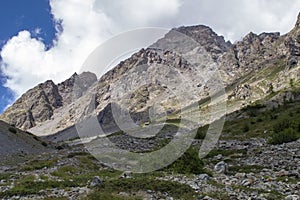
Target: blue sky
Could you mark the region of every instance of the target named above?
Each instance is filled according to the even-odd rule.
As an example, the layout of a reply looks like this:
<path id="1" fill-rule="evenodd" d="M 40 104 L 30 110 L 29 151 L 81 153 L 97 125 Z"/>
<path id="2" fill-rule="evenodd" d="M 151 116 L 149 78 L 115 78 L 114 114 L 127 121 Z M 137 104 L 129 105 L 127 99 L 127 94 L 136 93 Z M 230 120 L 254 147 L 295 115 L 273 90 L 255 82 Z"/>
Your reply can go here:
<path id="1" fill-rule="evenodd" d="M 47 0 L 28 0 L 24 1 L 16 0 L 1 0 L 0 5 L 0 48 L 2 48 L 6 41 L 7 41 L 13 36 L 17 35 L 19 31 L 25 30 L 29 30 L 32 34 L 33 37 L 41 38 L 45 44 L 51 46 L 53 39 L 55 36 L 55 31 L 54 24 L 50 10 L 49 1 Z M 6 106 L 13 100 L 13 95 L 11 90 L 3 86 L 6 78 L 0 70 L 0 114 Z M 39 29 L 39 33 L 35 32 Z"/>

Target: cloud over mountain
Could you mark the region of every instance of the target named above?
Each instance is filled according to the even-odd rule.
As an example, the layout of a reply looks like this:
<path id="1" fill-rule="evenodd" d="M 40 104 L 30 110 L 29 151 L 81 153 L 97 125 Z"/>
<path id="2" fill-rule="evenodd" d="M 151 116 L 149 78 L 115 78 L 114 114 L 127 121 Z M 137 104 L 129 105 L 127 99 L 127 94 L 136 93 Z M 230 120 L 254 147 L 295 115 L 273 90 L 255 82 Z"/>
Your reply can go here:
<path id="1" fill-rule="evenodd" d="M 50 79 L 56 82 L 62 81 L 79 69 L 89 54 L 100 44 L 107 39 L 120 32 L 139 27 L 151 26 L 166 27 L 170 28 L 175 26 L 197 24 L 206 24 L 212 26 L 219 34 L 223 34 L 228 39 L 237 40 L 250 31 L 258 32 L 267 31 L 277 31 L 286 32 L 291 29 L 295 22 L 295 17 L 300 10 L 300 1 L 288 0 L 284 2 L 280 2 L 276 0 L 254 0 L 248 1 L 230 0 L 226 1 L 210 0 L 211 1 L 201 0 L 197 1 L 191 0 L 154 0 L 150 1 L 142 0 L 128 0 L 124 1 L 112 0 L 50 0 L 51 10 L 51 14 L 54 16 L 57 33 L 54 43 L 50 48 L 46 47 L 42 40 L 34 38 L 29 31 L 25 30 L 20 32 L 6 43 L 1 51 L 2 63 L 1 65 L 2 73 L 8 77 L 5 85 L 14 91 L 17 97 L 38 83 Z"/>

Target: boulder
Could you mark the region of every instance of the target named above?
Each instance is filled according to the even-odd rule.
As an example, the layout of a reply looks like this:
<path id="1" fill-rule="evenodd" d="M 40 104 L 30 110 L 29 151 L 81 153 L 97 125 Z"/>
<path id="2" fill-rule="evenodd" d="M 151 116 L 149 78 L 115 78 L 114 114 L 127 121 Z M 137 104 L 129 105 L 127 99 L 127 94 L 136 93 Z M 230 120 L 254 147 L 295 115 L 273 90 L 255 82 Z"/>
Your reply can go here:
<path id="1" fill-rule="evenodd" d="M 227 164 L 223 161 L 222 161 L 218 163 L 217 163 L 214 168 L 215 172 L 219 174 L 225 174 L 226 173 L 228 168 Z"/>
<path id="2" fill-rule="evenodd" d="M 104 184 L 103 183 L 102 179 L 98 176 L 94 176 L 90 184 L 91 187 L 100 187 Z"/>

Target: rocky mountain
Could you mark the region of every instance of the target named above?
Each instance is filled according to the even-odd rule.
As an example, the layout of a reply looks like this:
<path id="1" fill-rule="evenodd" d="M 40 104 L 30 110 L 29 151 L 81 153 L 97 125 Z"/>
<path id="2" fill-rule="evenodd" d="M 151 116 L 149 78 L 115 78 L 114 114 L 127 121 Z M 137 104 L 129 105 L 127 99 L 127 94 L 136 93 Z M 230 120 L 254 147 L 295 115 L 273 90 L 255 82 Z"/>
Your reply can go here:
<path id="1" fill-rule="evenodd" d="M 248 34 L 242 40 L 232 44 L 206 26 L 181 27 L 173 29 L 162 38 L 146 49 L 142 49 L 120 63 L 97 80 L 97 76 L 90 72 L 75 74 L 65 81 L 57 85 L 51 81 L 40 84 L 24 94 L 1 115 L 0 128 L 0 157 L 10 157 L 9 163 L 0 162 L 0 198 L 5 199 L 173 199 L 212 199 L 256 199 L 260 200 L 277 199 L 296 200 L 300 199 L 300 42 L 300 14 L 295 26 L 289 33 L 282 35 L 276 33 Z M 180 149 L 181 145 L 168 149 L 180 137 L 184 138 L 183 143 L 191 141 L 190 145 L 181 156 L 162 166 L 159 170 L 148 173 L 132 173 L 138 171 L 135 167 L 147 170 L 149 165 L 157 166 L 175 154 L 173 150 Z M 218 114 L 227 116 L 219 138 L 212 141 L 209 133 L 210 124 L 221 121 Z M 52 151 L 47 148 L 47 144 L 29 132 L 42 136 L 45 140 L 57 143 L 57 148 Z M 209 153 L 200 158 L 201 149 L 207 140 L 212 145 Z M 163 152 L 156 157 L 138 157 L 158 152 Z M 196 136 L 189 140 L 189 132 L 194 132 Z M 226 110 L 221 106 L 217 106 L 227 103 Z M 96 131 L 101 126 L 102 130 L 100 134 Z M 157 134 L 152 134 L 155 129 L 159 130 Z M 222 85 L 226 93 L 222 94 Z M 214 77 L 220 74 L 220 79 Z"/>
<path id="2" fill-rule="evenodd" d="M 137 125 L 142 124 L 150 120 L 147 114 L 159 100 L 159 105 L 155 112 L 159 114 L 165 111 L 168 115 L 175 114 L 179 110 L 195 103 L 212 106 L 209 102 L 209 96 L 216 92 L 218 88 L 208 87 L 207 80 L 217 71 L 220 75 L 227 92 L 227 113 L 231 113 L 245 106 L 270 95 L 280 93 L 297 84 L 299 79 L 300 39 L 299 16 L 295 26 L 288 34 L 282 36 L 278 33 L 266 33 L 258 34 L 250 33 L 241 40 L 234 44 L 225 41 L 223 37 L 217 35 L 210 27 L 199 25 L 200 26 L 182 27 L 173 29 L 162 38 L 146 49 L 142 49 L 127 59 L 121 62 L 114 68 L 102 76 L 98 81 L 94 74 L 87 72 L 79 75 L 75 74 L 69 79 L 57 85 L 50 81 L 40 84 L 26 93 L 1 115 L 1 119 L 22 129 L 27 130 L 39 135 L 46 135 L 53 134 L 71 127 L 83 116 L 89 116 L 91 108 L 95 109 L 99 121 L 109 127 L 114 127 L 115 123 L 106 111 L 113 102 L 123 109 L 127 109 Z M 205 114 L 205 108 L 197 112 L 198 106 L 194 111 L 194 118 L 198 120 L 199 116 Z M 210 121 L 205 120 L 198 124 L 206 124 L 217 119 L 210 119 Z M 184 75 L 184 80 L 178 77 L 182 74 Z M 183 117 L 177 114 L 177 118 Z M 183 98 L 178 100 L 178 96 Z M 194 109 L 190 108 L 189 112 Z"/>
<path id="3" fill-rule="evenodd" d="M 24 94 L 10 107 L 1 115 L 1 119 L 8 123 L 24 130 L 29 129 L 52 118 L 54 111 L 58 109 L 71 103 L 74 94 L 75 95 L 74 98 L 78 98 L 82 96 L 82 91 L 84 91 L 93 84 L 97 81 L 97 77 L 93 73 L 86 72 L 79 75 L 75 74 L 71 77 L 65 81 L 57 85 L 54 84 L 54 82 L 50 80 L 40 84 L 32 89 L 31 89 Z M 78 79 L 76 86 L 80 88 L 76 90 L 77 94 L 73 93 L 74 82 Z"/>

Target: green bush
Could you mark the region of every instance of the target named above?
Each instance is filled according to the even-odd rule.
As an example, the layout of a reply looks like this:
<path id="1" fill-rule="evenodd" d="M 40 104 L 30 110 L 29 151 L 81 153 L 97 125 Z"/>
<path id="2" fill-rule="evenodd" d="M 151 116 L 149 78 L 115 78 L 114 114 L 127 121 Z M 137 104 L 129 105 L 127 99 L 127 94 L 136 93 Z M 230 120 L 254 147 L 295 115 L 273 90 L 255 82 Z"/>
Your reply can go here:
<path id="1" fill-rule="evenodd" d="M 40 139 L 36 136 L 34 134 L 33 138 L 37 141 L 40 141 Z"/>
<path id="2" fill-rule="evenodd" d="M 164 169 L 166 171 L 173 172 L 181 174 L 196 174 L 207 173 L 203 168 L 204 164 L 202 160 L 199 158 L 198 154 L 199 154 L 196 148 L 191 148 L 186 151 L 182 156 L 173 163 Z"/>
<path id="3" fill-rule="evenodd" d="M 257 120 L 255 121 L 259 122 L 263 122 L 263 119 L 261 118 L 257 118 Z"/>
<path id="4" fill-rule="evenodd" d="M 57 170 L 53 172 L 50 173 L 52 174 L 50 175 L 59 177 L 64 178 L 68 178 L 74 175 L 79 173 L 81 171 L 74 166 L 70 165 L 66 165 L 61 167 Z"/>
<path id="5" fill-rule="evenodd" d="M 283 119 L 277 123 L 273 126 L 273 129 L 275 133 L 279 133 L 285 130 L 286 129 L 290 128 L 292 124 L 290 120 L 285 118 L 286 119 Z"/>
<path id="6" fill-rule="evenodd" d="M 72 152 L 68 154 L 67 158 L 72 158 L 78 156 L 84 156 L 91 155 L 87 152 L 79 151 L 81 152 Z"/>
<path id="7" fill-rule="evenodd" d="M 55 166 L 58 160 L 59 159 L 53 159 L 51 160 L 33 160 L 24 165 L 22 169 L 25 171 L 29 171 L 42 169 L 46 167 L 47 168 L 49 168 Z"/>
<path id="8" fill-rule="evenodd" d="M 213 157 L 218 155 L 220 154 L 226 157 L 229 156 L 233 155 L 234 154 L 241 154 L 246 155 L 247 153 L 247 149 L 214 149 L 212 150 L 207 154 L 205 158 L 213 158 Z"/>
<path id="9" fill-rule="evenodd" d="M 122 191 L 130 194 L 130 193 L 138 191 L 145 191 L 150 190 L 163 193 L 167 192 L 173 197 L 177 199 L 188 200 L 193 199 L 194 194 L 195 196 L 195 192 L 190 186 L 183 184 L 177 183 L 177 182 L 158 180 L 152 177 L 145 174 L 140 174 L 142 175 L 136 175 L 135 178 L 127 179 L 115 179 L 106 181 L 103 186 L 99 191 L 103 195 L 107 195 L 107 193 L 114 194 L 114 193 L 118 193 Z M 92 197 L 91 195 L 91 199 L 96 199 Z"/>
<path id="10" fill-rule="evenodd" d="M 78 185 L 71 181 L 53 181 L 35 182 L 33 176 L 29 176 L 31 177 L 26 177 L 20 181 L 12 188 L 4 192 L 0 192 L 0 198 L 2 199 L 6 199 L 9 197 L 16 196 L 14 195 L 22 196 L 34 194 L 38 194 L 40 190 L 44 190 L 48 189 L 57 188 L 61 189 L 69 187 L 77 187 Z"/>
<path id="11" fill-rule="evenodd" d="M 293 129 L 291 128 L 287 128 L 289 129 L 286 129 L 280 132 L 276 132 L 272 135 L 270 140 L 269 143 L 272 144 L 276 145 L 277 144 L 287 143 L 289 142 L 296 141 L 298 138 L 297 132 Z"/>
<path id="12" fill-rule="evenodd" d="M 243 130 L 244 133 L 249 131 L 250 129 L 249 125 L 246 123 L 245 125 L 244 123 Z"/>
<path id="13" fill-rule="evenodd" d="M 13 128 L 14 127 L 9 127 L 9 129 L 8 130 L 12 133 L 16 134 L 17 133 L 17 129 Z"/>
<path id="14" fill-rule="evenodd" d="M 206 126 L 198 128 L 197 133 L 195 137 L 195 139 L 201 139 L 201 140 L 205 138 L 206 136 L 206 134 L 208 130 L 209 125 L 208 127 L 206 124 Z"/>
<path id="15" fill-rule="evenodd" d="M 44 140 L 43 142 L 40 143 L 45 147 L 49 146 L 48 145 Z"/>
<path id="16" fill-rule="evenodd" d="M 89 194 L 88 195 L 85 199 L 86 200 L 140 200 L 143 198 L 137 197 L 130 197 L 122 196 L 110 193 L 111 192 L 101 191 L 96 190 L 94 191 Z"/>

